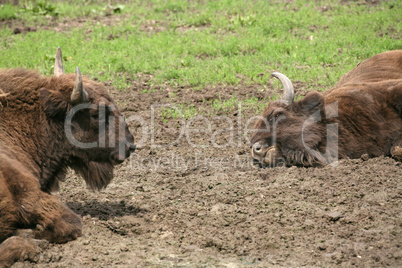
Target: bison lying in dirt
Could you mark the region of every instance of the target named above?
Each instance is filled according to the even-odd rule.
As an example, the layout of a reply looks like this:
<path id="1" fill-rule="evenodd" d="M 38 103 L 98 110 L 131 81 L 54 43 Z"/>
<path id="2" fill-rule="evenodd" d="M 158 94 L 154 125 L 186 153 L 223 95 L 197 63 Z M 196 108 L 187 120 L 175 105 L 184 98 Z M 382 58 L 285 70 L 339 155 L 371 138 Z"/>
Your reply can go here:
<path id="1" fill-rule="evenodd" d="M 352 158 L 386 156 L 391 156 L 400 161 L 402 157 L 402 50 L 381 53 L 362 62 L 355 68 L 342 77 L 338 83 L 330 90 L 323 93 L 315 92 L 310 92 L 301 100 L 294 103 L 294 89 L 292 83 L 285 75 L 278 73 L 271 74 L 280 79 L 284 87 L 284 97 L 280 100 L 270 103 L 255 126 L 255 132 L 251 140 L 252 148 L 252 156 L 259 165 L 264 167 L 281 165 L 312 166 L 331 163 L 335 163 L 339 158 Z"/>
<path id="2" fill-rule="evenodd" d="M 58 189 L 59 182 L 63 181 L 67 168 L 71 168 L 81 175 L 92 189 L 100 189 L 107 186 L 113 176 L 113 166 L 126 160 L 135 148 L 133 136 L 129 131 L 113 100 L 101 84 L 82 77 L 78 67 L 75 74 L 64 74 L 60 47 L 56 55 L 54 77 L 42 77 L 37 72 L 20 69 L 0 70 L 0 239 L 0 265 L 7 265 L 19 259 L 31 258 L 38 249 L 35 244 L 38 240 L 13 236 L 17 229 L 32 228 L 35 239 L 43 239 L 57 243 L 63 243 L 81 236 L 81 221 L 79 217 L 49 193 Z"/>

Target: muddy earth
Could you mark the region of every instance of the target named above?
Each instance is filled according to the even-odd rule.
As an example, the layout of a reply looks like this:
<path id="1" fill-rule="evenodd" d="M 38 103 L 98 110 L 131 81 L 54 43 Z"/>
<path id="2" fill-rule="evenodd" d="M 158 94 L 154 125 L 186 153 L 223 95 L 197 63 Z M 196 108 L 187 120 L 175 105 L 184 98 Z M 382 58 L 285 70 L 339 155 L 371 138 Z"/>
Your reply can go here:
<path id="1" fill-rule="evenodd" d="M 217 107 L 213 105 L 215 99 L 224 104 L 235 98 L 242 100 L 254 96 L 262 102 L 270 95 L 258 86 L 218 86 L 196 90 L 189 88 L 175 88 L 165 85 L 151 89 L 147 82 L 150 78 L 145 75 L 133 82 L 133 86 L 124 91 L 116 91 L 109 83 L 105 83 L 126 117 L 139 148 L 130 158 L 116 169 L 114 181 L 105 189 L 99 192 L 92 192 L 72 171 L 56 196 L 83 218 L 83 237 L 63 245 L 47 244 L 36 262 L 17 262 L 11 267 L 281 267 L 318 266 L 322 267 L 343 266 L 377 267 L 381 266 L 402 267 L 402 163 L 386 157 L 370 159 L 342 160 L 337 165 L 314 168 L 283 167 L 260 169 L 254 166 L 250 157 L 248 139 L 256 109 L 245 102 L 235 107 Z M 199 116 L 185 119 L 187 112 L 193 108 Z M 270 87 L 275 95 L 281 90 Z"/>
<path id="2" fill-rule="evenodd" d="M 260 169 L 253 165 L 248 140 L 255 115 L 261 114 L 261 109 L 245 100 L 253 96 L 260 103 L 266 103 L 271 96 L 281 94 L 281 87 L 274 86 L 266 73 L 268 92 L 258 85 L 216 86 L 199 89 L 175 87 L 167 85 L 149 86 L 150 75 L 139 75 L 139 79 L 130 81 L 132 86 L 123 91 L 115 90 L 111 81 L 105 83 L 126 117 L 139 149 L 126 161 L 115 169 L 115 178 L 109 186 L 99 192 L 92 192 L 72 170 L 56 196 L 83 218 L 83 236 L 76 240 L 62 245 L 44 243 L 42 253 L 32 262 L 17 262 L 12 267 L 246 267 L 352 267 L 402 267 L 402 163 L 386 158 L 343 160 L 335 165 L 316 168 L 283 167 Z M 17 34 L 36 30 L 16 21 L 1 27 L 10 27 Z M 51 27 L 64 32 L 69 24 L 79 27 L 81 22 L 76 20 L 76 24 L 59 22 Z M 306 94 L 305 86 L 295 80 L 296 95 Z M 241 105 L 231 105 L 234 99 L 241 101 Z"/>

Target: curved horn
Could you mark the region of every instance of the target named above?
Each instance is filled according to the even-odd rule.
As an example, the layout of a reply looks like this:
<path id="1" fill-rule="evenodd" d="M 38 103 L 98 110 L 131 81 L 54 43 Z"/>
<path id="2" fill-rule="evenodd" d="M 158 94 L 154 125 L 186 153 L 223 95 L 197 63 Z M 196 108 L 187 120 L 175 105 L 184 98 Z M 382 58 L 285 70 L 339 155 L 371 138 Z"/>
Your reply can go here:
<path id="1" fill-rule="evenodd" d="M 76 68 L 75 79 L 75 83 L 73 91 L 71 95 L 71 100 L 74 105 L 77 104 L 78 104 L 89 101 L 88 100 L 88 96 L 87 92 L 83 89 L 83 85 L 82 76 L 80 71 L 78 67 Z"/>
<path id="2" fill-rule="evenodd" d="M 54 70 L 54 76 L 57 77 L 63 74 L 64 74 L 64 72 L 62 56 L 61 48 L 59 47 L 58 46 L 55 59 Z"/>
<path id="3" fill-rule="evenodd" d="M 294 97 L 295 93 L 294 92 L 294 88 L 292 83 L 288 77 L 287 78 L 284 74 L 277 72 L 275 72 L 270 75 L 277 78 L 281 81 L 281 82 L 284 88 L 284 95 L 282 99 L 282 101 L 286 103 L 288 105 L 293 103 L 294 101 Z"/>

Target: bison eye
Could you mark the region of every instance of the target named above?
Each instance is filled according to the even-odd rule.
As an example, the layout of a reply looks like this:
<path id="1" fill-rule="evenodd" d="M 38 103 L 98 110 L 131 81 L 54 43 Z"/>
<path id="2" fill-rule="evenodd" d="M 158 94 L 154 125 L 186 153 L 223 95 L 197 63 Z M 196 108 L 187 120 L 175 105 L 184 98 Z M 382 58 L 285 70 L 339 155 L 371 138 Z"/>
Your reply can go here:
<path id="1" fill-rule="evenodd" d="M 99 118 L 100 116 L 98 111 L 94 111 L 90 113 L 90 116 L 92 120 L 97 121 L 101 118 Z"/>
<path id="2" fill-rule="evenodd" d="M 110 108 L 106 106 L 105 108 L 101 109 L 94 109 L 90 111 L 91 120 L 96 121 L 102 122 L 107 120 L 107 119 L 111 114 Z"/>
<path id="3" fill-rule="evenodd" d="M 91 115 L 90 113 L 91 119 L 96 120 L 100 119 L 99 118 L 99 114 L 98 113 L 94 114 L 96 113 L 92 113 Z"/>
<path id="4" fill-rule="evenodd" d="M 94 113 L 90 113 L 91 119 L 94 121 L 104 121 L 106 117 L 105 113 L 93 112 Z"/>

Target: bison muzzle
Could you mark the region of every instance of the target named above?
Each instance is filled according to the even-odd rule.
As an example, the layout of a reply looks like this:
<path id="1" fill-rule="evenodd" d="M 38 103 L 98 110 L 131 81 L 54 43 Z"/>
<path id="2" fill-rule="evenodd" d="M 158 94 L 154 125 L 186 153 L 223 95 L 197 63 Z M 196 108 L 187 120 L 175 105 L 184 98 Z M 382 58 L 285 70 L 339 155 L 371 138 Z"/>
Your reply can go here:
<path id="1" fill-rule="evenodd" d="M 284 75 L 280 73 L 271 74 L 280 80 L 284 88 L 284 95 L 282 99 L 270 103 L 254 126 L 255 132 L 251 140 L 251 154 L 257 164 L 264 167 L 271 167 L 280 165 L 293 166 L 312 166 L 335 163 L 342 158 L 359 158 L 363 155 L 367 157 L 390 156 L 398 160 L 402 160 L 402 49 L 379 54 L 362 62 L 355 68 L 342 77 L 338 83 L 331 89 L 323 93 L 317 92 L 309 92 L 301 101 L 294 101 L 294 89 L 290 80 Z"/>
<path id="2" fill-rule="evenodd" d="M 115 103 L 103 85 L 83 77 L 77 67 L 75 74 L 64 74 L 61 51 L 58 47 L 53 77 L 43 77 L 36 72 L 23 69 L 10 69 L 0 70 L 0 222 L 0 242 L 4 241 L 0 246 L 0 266 L 9 265 L 15 260 L 27 258 L 37 249 L 33 239 L 45 239 L 51 242 L 62 243 L 73 240 L 82 235 L 81 218 L 51 195 L 65 178 L 66 171 L 70 168 L 83 177 L 89 187 L 93 189 L 101 189 L 107 186 L 112 179 L 114 166 L 123 162 L 135 149 L 133 137 Z M 21 244 L 21 237 L 12 237 L 18 229 L 33 229 L 33 237 Z"/>

